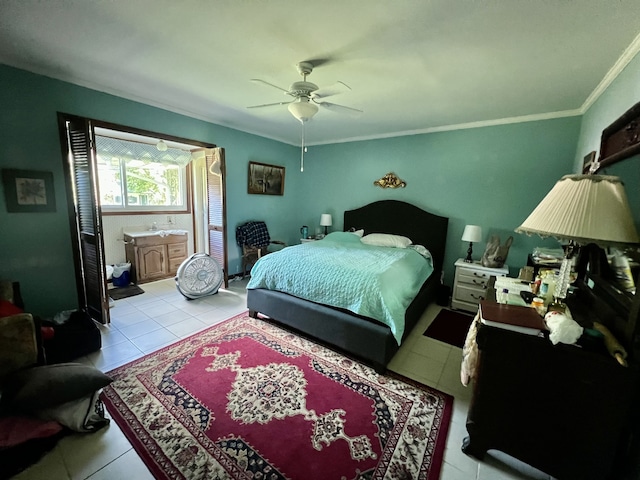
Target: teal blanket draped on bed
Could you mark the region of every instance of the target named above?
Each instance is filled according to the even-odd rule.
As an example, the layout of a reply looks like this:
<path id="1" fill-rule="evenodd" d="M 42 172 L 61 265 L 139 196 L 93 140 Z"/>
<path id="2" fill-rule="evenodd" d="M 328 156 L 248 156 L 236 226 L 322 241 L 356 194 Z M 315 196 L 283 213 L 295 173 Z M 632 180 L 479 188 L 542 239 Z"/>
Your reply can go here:
<path id="1" fill-rule="evenodd" d="M 434 269 L 430 255 L 425 249 L 380 247 L 363 244 L 358 236 L 344 232 L 333 232 L 322 240 L 289 247 L 262 257 L 252 268 L 248 289 L 262 288 L 284 292 L 309 301 L 346 309 L 357 314 L 375 319 L 389 326 L 399 345 L 404 333 L 404 318 L 406 310 Z"/>

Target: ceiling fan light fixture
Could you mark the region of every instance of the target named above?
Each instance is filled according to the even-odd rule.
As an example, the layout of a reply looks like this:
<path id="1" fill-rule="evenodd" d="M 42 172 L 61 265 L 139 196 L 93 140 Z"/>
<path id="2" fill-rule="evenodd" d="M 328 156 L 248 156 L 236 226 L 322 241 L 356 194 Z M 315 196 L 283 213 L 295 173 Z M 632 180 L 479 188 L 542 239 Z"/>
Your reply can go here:
<path id="1" fill-rule="evenodd" d="M 309 102 L 309 98 L 299 98 L 297 101 L 293 102 L 288 105 L 288 109 L 293 116 L 298 120 L 303 123 L 307 121 L 313 117 L 318 111 L 318 106 L 313 103 Z"/>

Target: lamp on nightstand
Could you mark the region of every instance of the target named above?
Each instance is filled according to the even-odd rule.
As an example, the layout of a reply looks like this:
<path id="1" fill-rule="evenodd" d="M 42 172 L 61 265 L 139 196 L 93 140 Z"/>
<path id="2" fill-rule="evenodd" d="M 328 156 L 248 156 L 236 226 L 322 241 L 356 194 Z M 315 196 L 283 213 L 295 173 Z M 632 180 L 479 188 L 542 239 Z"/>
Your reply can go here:
<path id="1" fill-rule="evenodd" d="M 635 243 L 639 241 L 623 184 L 617 176 L 591 175 L 566 175 L 559 180 L 552 189 L 516 231 L 517 233 L 537 234 L 543 237 L 551 236 L 571 243 L 565 249 L 565 255 L 560 269 L 559 280 L 554 293 L 556 303 L 564 303 L 570 279 L 571 259 L 575 245 L 583 245 L 594 243 L 600 246 L 608 246 Z"/>
<path id="2" fill-rule="evenodd" d="M 482 230 L 480 226 L 474 225 L 466 225 L 462 237 L 461 241 L 469 242 L 469 247 L 467 251 L 467 256 L 464 261 L 469 263 L 473 263 L 472 256 L 472 246 L 473 242 L 478 242 L 482 240 Z"/>
<path id="3" fill-rule="evenodd" d="M 332 226 L 332 218 L 331 214 L 322 214 L 321 217 L 320 222 L 320 226 L 324 226 L 324 234 L 326 237 L 327 233 L 327 228 L 328 226 Z"/>

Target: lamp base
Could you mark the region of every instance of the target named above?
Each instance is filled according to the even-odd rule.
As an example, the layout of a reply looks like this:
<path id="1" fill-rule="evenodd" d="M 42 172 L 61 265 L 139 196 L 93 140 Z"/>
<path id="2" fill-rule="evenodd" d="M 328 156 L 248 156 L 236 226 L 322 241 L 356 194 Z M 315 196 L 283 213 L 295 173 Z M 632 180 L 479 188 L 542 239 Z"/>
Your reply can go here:
<path id="1" fill-rule="evenodd" d="M 468 263 L 473 263 L 472 254 L 472 242 L 470 242 L 469 245 L 469 247 L 467 251 L 467 257 L 463 260 Z"/>
<path id="2" fill-rule="evenodd" d="M 566 309 L 565 299 L 566 299 L 569 286 L 571 282 L 570 277 L 572 266 L 572 262 L 571 257 L 573 253 L 573 245 L 565 246 L 565 256 L 563 259 L 559 274 L 556 280 L 556 283 L 554 291 L 554 301 L 549 307 L 549 311 L 555 310 L 564 313 Z M 552 309 L 552 305 L 556 307 Z"/>

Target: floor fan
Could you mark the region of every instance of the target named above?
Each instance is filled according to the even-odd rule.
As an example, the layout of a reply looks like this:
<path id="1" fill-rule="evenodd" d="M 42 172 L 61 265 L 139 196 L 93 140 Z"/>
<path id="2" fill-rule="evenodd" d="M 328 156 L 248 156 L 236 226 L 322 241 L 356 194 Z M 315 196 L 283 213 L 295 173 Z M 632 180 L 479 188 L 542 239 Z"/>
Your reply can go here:
<path id="1" fill-rule="evenodd" d="M 217 293 L 223 281 L 223 272 L 221 267 L 217 261 L 206 253 L 195 253 L 181 263 L 175 278 L 176 286 L 179 292 L 188 299 L 194 299 L 210 295 Z"/>

